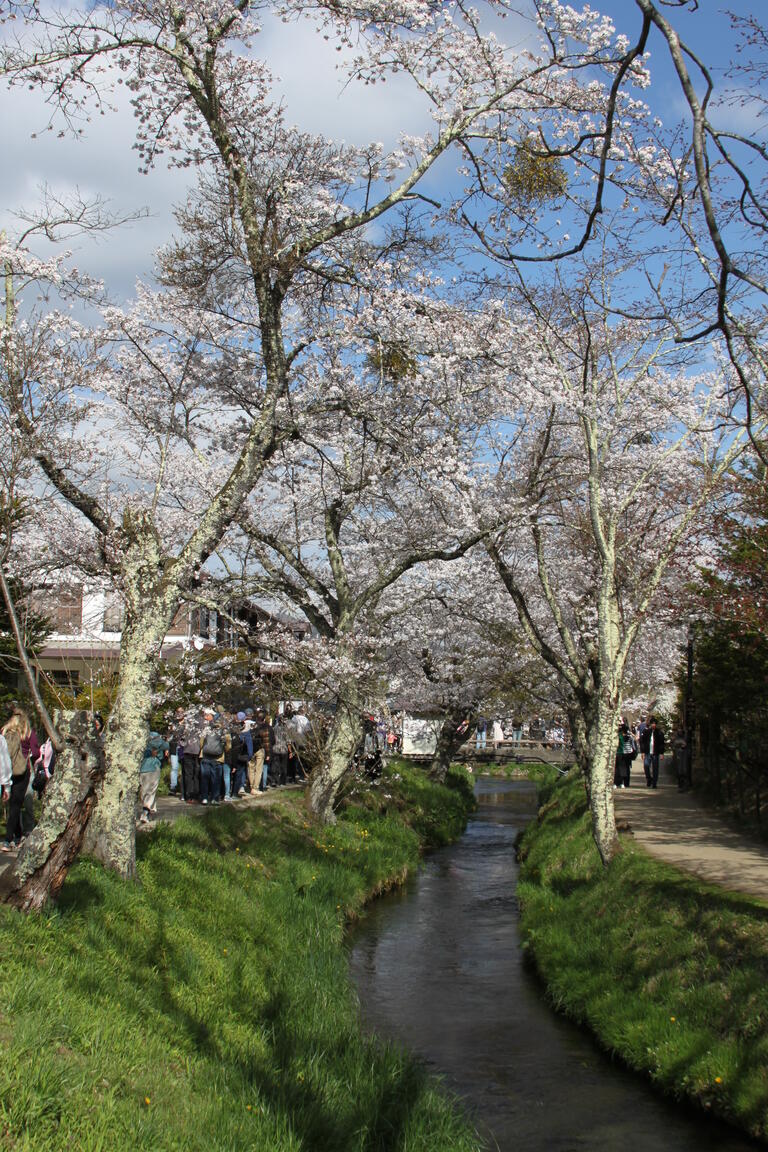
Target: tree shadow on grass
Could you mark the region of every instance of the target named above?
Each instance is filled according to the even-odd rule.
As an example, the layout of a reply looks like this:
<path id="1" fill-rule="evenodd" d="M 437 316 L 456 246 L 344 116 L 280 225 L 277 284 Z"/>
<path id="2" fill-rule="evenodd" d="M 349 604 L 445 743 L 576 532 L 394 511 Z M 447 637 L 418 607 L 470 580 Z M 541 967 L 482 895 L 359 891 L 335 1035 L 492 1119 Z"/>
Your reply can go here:
<path id="1" fill-rule="evenodd" d="M 303 1147 L 320 1152 L 395 1152 L 403 1146 L 413 1110 L 424 1106 L 430 1083 L 421 1066 L 356 1035 L 343 1011 L 339 1036 L 330 1040 L 327 1022 L 320 1016 L 315 1024 L 301 1008 L 307 984 L 297 985 L 298 1001 L 291 997 L 295 969 L 310 957 L 308 938 L 296 943 L 308 953 L 271 958 L 269 932 L 275 921 L 260 915 L 273 882 L 261 883 L 252 871 L 243 871 L 242 916 L 238 915 L 240 895 L 233 883 L 244 857 L 258 849 L 287 883 L 286 908 L 310 907 L 287 873 L 292 861 L 316 862 L 320 855 L 314 843 L 288 822 L 270 821 L 267 840 L 255 839 L 235 814 L 223 811 L 203 820 L 180 821 L 173 827 L 161 828 L 138 847 L 144 884 L 127 886 L 90 863 L 75 869 L 62 894 L 60 909 L 65 919 L 72 912 L 78 954 L 86 959 L 70 964 L 67 979 L 92 1005 L 97 1018 L 102 1004 L 110 1017 L 118 1010 L 124 1031 L 137 1037 L 150 1034 L 209 1064 L 228 1084 L 231 1097 L 256 1091 L 277 1117 L 283 1114 Z M 317 996 L 340 994 L 333 961 L 327 961 L 333 985 L 317 988 Z M 204 1064 L 192 1076 L 208 1080 Z M 229 903 L 222 914 L 215 904 L 218 898 Z M 236 937 L 226 957 L 229 933 Z M 232 1042 L 232 1028 L 241 1039 Z M 245 855 L 235 859 L 237 846 Z M 261 979 L 247 981 L 256 971 Z"/>

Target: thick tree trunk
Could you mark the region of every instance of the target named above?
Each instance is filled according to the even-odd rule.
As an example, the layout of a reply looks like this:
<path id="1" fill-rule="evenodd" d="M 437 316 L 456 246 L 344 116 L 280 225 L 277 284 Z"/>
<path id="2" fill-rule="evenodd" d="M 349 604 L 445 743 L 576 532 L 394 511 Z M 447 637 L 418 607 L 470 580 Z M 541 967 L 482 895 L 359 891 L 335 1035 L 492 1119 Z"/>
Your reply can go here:
<path id="1" fill-rule="evenodd" d="M 164 605 L 149 604 L 141 619 L 133 619 L 129 632 L 124 633 L 120 656 L 117 694 L 105 733 L 104 747 L 106 770 L 97 805 L 92 815 L 83 846 L 84 851 L 127 878 L 135 873 L 135 831 L 136 803 L 140 779 L 140 767 L 147 739 L 153 692 L 158 674 L 161 644 L 168 625 L 168 613 Z"/>
<path id="2" fill-rule="evenodd" d="M 593 695 L 583 701 L 580 708 L 574 708 L 569 716 L 577 761 L 584 778 L 588 804 L 591 817 L 593 837 L 602 861 L 606 866 L 622 850 L 615 823 L 613 785 L 617 736 L 618 710 L 611 702 L 600 699 Z"/>
<path id="3" fill-rule="evenodd" d="M 117 695 L 110 714 L 104 741 L 106 769 L 96 808 L 92 813 L 82 849 L 126 878 L 135 873 L 135 812 L 141 765 L 152 707 L 152 694 L 157 680 L 163 640 L 178 603 L 179 583 L 167 587 L 162 549 L 153 523 L 146 514 L 125 512 L 123 526 L 124 538 L 128 543 L 122 566 L 126 616 L 121 641 Z"/>
<path id="4" fill-rule="evenodd" d="M 342 782 L 350 770 L 355 751 L 363 739 L 362 714 L 352 700 L 339 706 L 324 747 L 321 761 L 312 773 L 308 797 L 309 808 L 324 824 L 332 824 L 336 821 L 335 806 Z"/>
<path id="5" fill-rule="evenodd" d="M 602 861 L 605 866 L 620 852 L 621 846 L 615 823 L 613 786 L 617 737 L 617 711 L 607 706 L 598 706 L 596 718 L 589 732 L 589 804 L 592 820 L 593 837 Z"/>
<path id="6" fill-rule="evenodd" d="M 429 769 L 430 776 L 438 782 L 443 783 L 446 779 L 449 768 L 462 744 L 466 741 L 474 723 L 475 713 L 473 709 L 456 703 L 450 707 L 441 727 L 434 756 Z M 463 728 L 464 720 L 468 721 L 467 727 Z"/>
<path id="7" fill-rule="evenodd" d="M 5 901 L 24 911 L 40 911 L 49 899 L 55 900 L 71 866 L 80 851 L 85 830 L 97 800 L 97 790 L 103 779 L 105 766 L 102 743 L 95 733 L 89 715 L 84 712 L 65 714 L 57 719 L 57 727 L 64 741 L 64 746 L 56 762 L 54 774 L 47 788 L 40 822 L 27 838 L 12 872 L 4 879 L 2 896 Z"/>

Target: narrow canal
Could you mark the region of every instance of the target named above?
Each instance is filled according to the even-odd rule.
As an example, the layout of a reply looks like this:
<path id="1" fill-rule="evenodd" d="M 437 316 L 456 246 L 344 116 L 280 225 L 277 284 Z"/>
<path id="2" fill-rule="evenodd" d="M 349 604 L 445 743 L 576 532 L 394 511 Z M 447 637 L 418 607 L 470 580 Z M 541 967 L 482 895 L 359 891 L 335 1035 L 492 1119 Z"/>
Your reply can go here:
<path id="1" fill-rule="evenodd" d="M 505 1152 L 617 1152 L 747 1152 L 756 1146 L 729 1129 L 659 1097 L 643 1079 L 615 1066 L 584 1033 L 554 1013 L 544 1001 L 539 987 L 524 965 L 519 939 L 514 842 L 518 832 L 536 814 L 536 788 L 527 782 L 481 778 L 475 787 L 479 807 L 461 841 L 430 856 L 405 889 L 376 902 L 350 938 L 351 971 L 357 986 L 364 1023 L 382 1037 L 402 1043 L 419 1056 L 462 1100 L 489 1148 Z"/>

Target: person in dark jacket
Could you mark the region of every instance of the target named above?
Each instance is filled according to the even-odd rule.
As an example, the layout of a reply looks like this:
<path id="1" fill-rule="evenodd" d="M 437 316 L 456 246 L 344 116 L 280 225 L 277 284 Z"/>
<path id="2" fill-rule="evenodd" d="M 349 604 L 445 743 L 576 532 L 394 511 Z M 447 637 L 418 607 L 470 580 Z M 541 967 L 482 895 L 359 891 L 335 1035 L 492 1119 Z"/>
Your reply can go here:
<path id="1" fill-rule="evenodd" d="M 658 727 L 655 716 L 650 716 L 648 726 L 645 731 L 641 734 L 640 749 L 643 755 L 643 761 L 647 787 L 656 789 L 658 784 L 659 766 L 659 757 L 665 753 L 665 735 Z"/>
<path id="2" fill-rule="evenodd" d="M 203 717 L 191 711 L 185 718 L 178 734 L 183 750 L 181 761 L 183 795 L 187 804 L 200 803 L 200 761 L 201 741 L 204 724 Z"/>
<path id="3" fill-rule="evenodd" d="M 248 765 L 254 754 L 254 746 L 251 720 L 248 720 L 245 713 L 241 711 L 237 713 L 238 731 L 236 740 L 233 735 L 233 758 L 236 762 L 233 789 L 233 795 L 240 798 L 245 795 Z"/>
<path id="4" fill-rule="evenodd" d="M 288 730 L 284 716 L 277 714 L 275 719 L 272 731 L 273 746 L 270 773 L 276 786 L 281 786 L 287 784 L 287 774 L 290 749 Z"/>

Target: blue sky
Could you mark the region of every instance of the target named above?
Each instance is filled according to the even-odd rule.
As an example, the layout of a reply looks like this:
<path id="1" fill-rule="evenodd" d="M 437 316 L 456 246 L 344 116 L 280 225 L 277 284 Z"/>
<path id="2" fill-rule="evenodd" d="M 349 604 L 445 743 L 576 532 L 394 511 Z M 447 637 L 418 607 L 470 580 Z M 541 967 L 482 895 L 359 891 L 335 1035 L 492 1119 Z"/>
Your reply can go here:
<path id="1" fill-rule="evenodd" d="M 84 193 L 102 192 L 122 212 L 148 207 L 149 217 L 117 232 L 79 245 L 78 263 L 93 274 L 104 277 L 118 297 L 128 295 L 136 278 L 150 276 L 153 252 L 173 230 L 172 205 L 184 196 L 188 174 L 159 167 L 147 177 L 139 176 L 132 146 L 134 122 L 124 94 L 114 115 L 93 120 L 84 140 L 58 139 L 55 132 L 43 132 L 48 116 L 40 94 L 19 90 L 3 94 L 4 114 L 0 121 L 0 145 L 5 162 L 0 169 L 0 203 L 8 208 L 34 202 L 38 185 L 46 181 L 61 192 L 79 186 Z M 275 22 L 264 30 L 271 66 L 281 78 L 281 88 L 289 117 L 304 128 L 357 143 L 375 140 L 393 143 L 399 131 L 418 132 L 422 127 L 410 88 L 402 81 L 371 89 L 350 86 L 344 90 L 335 67 L 340 57 L 308 24 L 300 29 Z M 697 10 L 665 8 L 665 13 L 720 78 L 733 54 L 733 39 L 723 4 L 701 0 Z M 668 122 L 684 112 L 679 88 L 657 33 L 653 32 L 650 45 L 653 86 L 647 95 L 653 110 Z M 608 0 L 593 6 L 611 16 L 619 30 L 634 38 L 640 26 L 640 13 L 632 0 Z M 748 129 L 758 127 L 753 108 L 729 109 L 727 122 Z M 731 0 L 731 8 L 748 15 L 755 6 L 742 0 Z M 29 137 L 33 131 L 40 133 L 36 140 Z"/>

